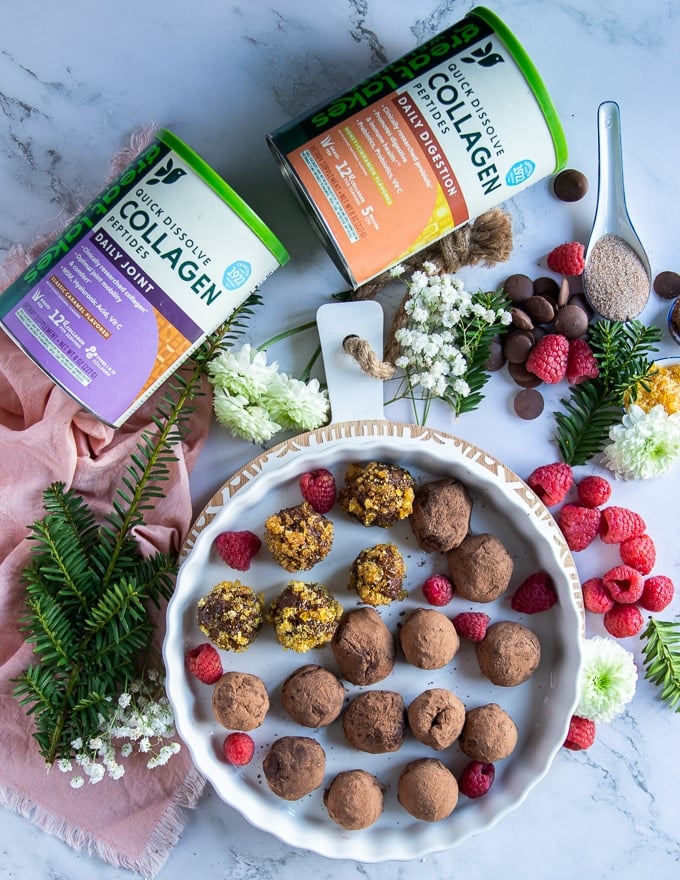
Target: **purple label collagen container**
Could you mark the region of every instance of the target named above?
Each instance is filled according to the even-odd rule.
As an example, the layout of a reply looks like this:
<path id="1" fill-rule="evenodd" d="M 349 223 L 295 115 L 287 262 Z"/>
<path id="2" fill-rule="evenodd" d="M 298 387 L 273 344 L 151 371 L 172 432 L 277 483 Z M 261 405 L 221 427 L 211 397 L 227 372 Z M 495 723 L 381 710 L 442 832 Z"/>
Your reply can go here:
<path id="1" fill-rule="evenodd" d="M 148 146 L 0 296 L 0 325 L 37 365 L 77 401 L 109 425 L 120 426 L 206 338 L 278 267 L 289 259 L 284 246 L 227 183 L 173 133 L 162 129 Z"/>

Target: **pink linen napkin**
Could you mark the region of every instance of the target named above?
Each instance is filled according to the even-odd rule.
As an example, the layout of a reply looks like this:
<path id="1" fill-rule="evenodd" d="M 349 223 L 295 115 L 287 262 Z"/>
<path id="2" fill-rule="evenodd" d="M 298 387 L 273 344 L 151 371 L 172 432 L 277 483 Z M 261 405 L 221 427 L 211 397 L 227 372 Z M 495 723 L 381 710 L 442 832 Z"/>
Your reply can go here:
<path id="1" fill-rule="evenodd" d="M 19 576 L 28 559 L 28 526 L 43 516 L 42 491 L 55 480 L 78 490 L 96 512 L 107 509 L 143 430 L 152 428 L 153 401 L 149 401 L 120 429 L 109 428 L 83 409 L 57 386 L 0 330 L 0 633 L 0 802 L 71 845 L 150 878 L 159 871 L 178 839 L 184 824 L 183 807 L 194 807 L 205 783 L 193 766 L 185 747 L 164 766 L 148 771 L 144 756 L 127 758 L 125 775 L 116 782 L 108 778 L 75 791 L 69 784 L 70 776 L 54 768 L 49 774 L 31 735 L 32 721 L 12 695 L 12 679 L 27 667 L 33 654 L 16 625 L 24 600 Z M 198 400 L 187 440 L 177 449 L 166 496 L 146 515 L 147 526 L 137 534 L 142 551 L 177 552 L 191 524 L 192 511 L 188 476 L 206 439 L 211 415 L 211 399 L 208 393 Z M 39 242 L 29 251 L 14 249 L 4 267 L 0 267 L 1 291 L 45 243 Z M 112 166 L 112 175 L 131 158 L 129 152 L 119 154 Z M 150 128 L 131 143 L 133 155 L 148 137 Z M 164 614 L 158 616 L 158 641 L 162 636 Z"/>

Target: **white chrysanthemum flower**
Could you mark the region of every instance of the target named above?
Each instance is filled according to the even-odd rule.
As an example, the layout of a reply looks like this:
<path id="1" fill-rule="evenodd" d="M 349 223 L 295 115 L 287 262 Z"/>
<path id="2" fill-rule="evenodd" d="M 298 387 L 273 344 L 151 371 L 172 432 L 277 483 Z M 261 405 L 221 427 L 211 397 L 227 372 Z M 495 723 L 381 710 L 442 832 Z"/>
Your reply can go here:
<path id="1" fill-rule="evenodd" d="M 631 405 L 619 425 L 612 427 L 609 433 L 610 443 L 603 449 L 604 463 L 616 476 L 626 480 L 654 478 L 667 472 L 680 457 L 680 413 L 669 415 L 661 405 L 656 405 L 646 412 L 636 405 Z"/>
<path id="2" fill-rule="evenodd" d="M 313 379 L 306 383 L 283 374 L 278 374 L 263 397 L 262 402 L 272 419 L 279 423 L 284 427 L 312 430 L 324 424 L 328 418 L 329 404 L 327 393 L 321 389 L 318 380 Z"/>
<path id="3" fill-rule="evenodd" d="M 219 423 L 226 427 L 235 435 L 257 443 L 262 443 L 270 439 L 282 427 L 272 419 L 266 409 L 259 405 L 251 405 L 245 397 L 240 396 L 234 397 L 223 389 L 218 387 L 215 391 L 213 402 L 215 414 Z"/>
<path id="4" fill-rule="evenodd" d="M 222 351 L 208 363 L 208 373 L 210 381 L 217 386 L 228 390 L 236 395 L 240 394 L 252 400 L 260 396 L 266 389 L 273 376 L 278 370 L 278 363 L 267 364 L 267 356 L 265 352 L 254 349 L 248 344 L 244 344 L 238 351 L 230 350 Z"/>
<path id="5" fill-rule="evenodd" d="M 597 722 L 608 722 L 621 713 L 635 694 L 638 674 L 633 655 L 611 638 L 596 636 L 583 641 L 583 662 L 579 681 L 580 699 L 574 714 Z"/>

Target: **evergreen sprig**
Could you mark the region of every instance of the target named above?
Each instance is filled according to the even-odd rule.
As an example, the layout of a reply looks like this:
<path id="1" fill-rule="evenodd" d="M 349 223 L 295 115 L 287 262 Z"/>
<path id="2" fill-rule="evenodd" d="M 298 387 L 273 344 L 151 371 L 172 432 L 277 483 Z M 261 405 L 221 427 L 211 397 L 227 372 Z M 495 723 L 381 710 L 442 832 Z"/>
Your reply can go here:
<path id="1" fill-rule="evenodd" d="M 680 712 L 680 621 L 667 621 L 651 618 L 642 633 L 645 678 L 661 689 L 661 699 L 676 712 Z"/>
<path id="2" fill-rule="evenodd" d="M 93 736 L 102 717 L 107 718 L 121 688 L 134 679 L 151 646 L 155 623 L 149 614 L 151 604 L 157 607 L 172 594 L 177 560 L 160 552 L 143 558 L 133 531 L 144 524 L 146 515 L 163 496 L 176 446 L 187 436 L 194 399 L 201 395 L 208 363 L 222 347 L 230 345 L 243 330 L 261 298 L 254 292 L 232 315 L 228 321 L 199 347 L 189 362 L 168 381 L 152 416 L 153 427 L 142 434 L 101 523 L 82 496 L 57 481 L 46 488 L 43 495 L 44 516 L 30 528 L 31 555 L 22 575 L 27 604 L 18 624 L 33 648 L 35 660 L 14 682 L 14 696 L 35 719 L 35 740 L 47 765 L 73 754 L 72 742 Z"/>
<path id="3" fill-rule="evenodd" d="M 652 356 L 661 337 L 659 328 L 646 326 L 637 319 L 626 322 L 600 320 L 590 326 L 588 340 L 598 365 L 600 375 L 571 387 L 570 397 L 561 399 L 563 410 L 555 412 L 557 445 L 564 462 L 573 465 L 584 464 L 595 455 L 602 451 L 608 439 L 610 428 L 622 419 L 624 404 L 635 400 L 640 382 L 644 387 L 653 369 Z"/>

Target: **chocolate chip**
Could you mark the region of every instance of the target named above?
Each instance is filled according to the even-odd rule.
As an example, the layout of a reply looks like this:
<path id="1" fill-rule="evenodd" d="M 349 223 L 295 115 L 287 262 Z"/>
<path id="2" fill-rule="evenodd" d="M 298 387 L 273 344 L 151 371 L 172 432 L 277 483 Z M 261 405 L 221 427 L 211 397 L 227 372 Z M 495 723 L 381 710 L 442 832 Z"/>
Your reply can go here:
<path id="1" fill-rule="evenodd" d="M 587 313 L 577 304 L 567 304 L 558 310 L 554 324 L 556 333 L 560 333 L 569 339 L 576 338 L 582 336 L 587 332 L 589 322 Z"/>
<path id="2" fill-rule="evenodd" d="M 557 299 L 557 303 L 558 307 L 564 306 L 568 301 L 571 294 L 568 278 L 564 277 L 560 285 L 559 292 Z"/>
<path id="3" fill-rule="evenodd" d="M 668 328 L 671 335 L 675 342 L 680 344 L 680 298 L 678 298 L 672 304 L 667 317 Z"/>
<path id="4" fill-rule="evenodd" d="M 559 295 L 559 285 L 555 279 L 546 276 L 535 279 L 533 283 L 533 291 L 535 295 L 546 296 L 552 297 L 556 302 Z"/>
<path id="5" fill-rule="evenodd" d="M 555 316 L 555 307 L 548 297 L 535 294 L 523 304 L 525 310 L 536 324 L 546 324 L 553 320 Z"/>
<path id="6" fill-rule="evenodd" d="M 516 330 L 518 331 L 509 331 L 506 335 L 503 346 L 503 352 L 508 362 L 517 363 L 521 363 L 525 362 L 534 344 L 534 339 L 530 331 Z"/>
<path id="7" fill-rule="evenodd" d="M 589 184 L 586 175 L 581 171 L 574 169 L 565 169 L 556 176 L 553 182 L 553 189 L 556 197 L 562 201 L 569 202 L 574 202 L 583 198 L 587 193 Z"/>
<path id="8" fill-rule="evenodd" d="M 532 330 L 534 326 L 533 322 L 528 314 L 522 309 L 516 306 L 515 306 L 510 309 L 512 325 L 518 329 L 523 330 Z"/>
<path id="9" fill-rule="evenodd" d="M 589 320 L 592 318 L 594 313 L 585 297 L 582 293 L 573 293 L 570 298 L 568 304 L 576 306 L 584 310 Z"/>
<path id="10" fill-rule="evenodd" d="M 543 413 L 544 405 L 544 400 L 542 394 L 538 391 L 532 388 L 526 388 L 517 393 L 514 399 L 514 408 L 517 415 L 521 418 L 527 420 L 535 419 Z"/>
<path id="11" fill-rule="evenodd" d="M 503 367 L 506 361 L 503 351 L 503 344 L 500 339 L 495 338 L 491 341 L 489 356 L 485 364 L 485 369 L 491 372 L 497 371 Z"/>
<path id="12" fill-rule="evenodd" d="M 653 284 L 654 291 L 661 297 L 665 299 L 673 299 L 680 296 L 680 274 L 673 271 L 663 271 L 655 277 Z"/>
<path id="13" fill-rule="evenodd" d="M 516 384 L 524 388 L 534 388 L 542 384 L 542 380 L 537 376 L 527 370 L 524 363 L 518 363 L 508 362 L 508 373 Z"/>
<path id="14" fill-rule="evenodd" d="M 516 303 L 522 302 L 530 297 L 533 292 L 533 285 L 531 279 L 527 276 L 523 274 L 513 274 L 506 279 L 503 289 L 506 296 L 511 302 Z"/>

